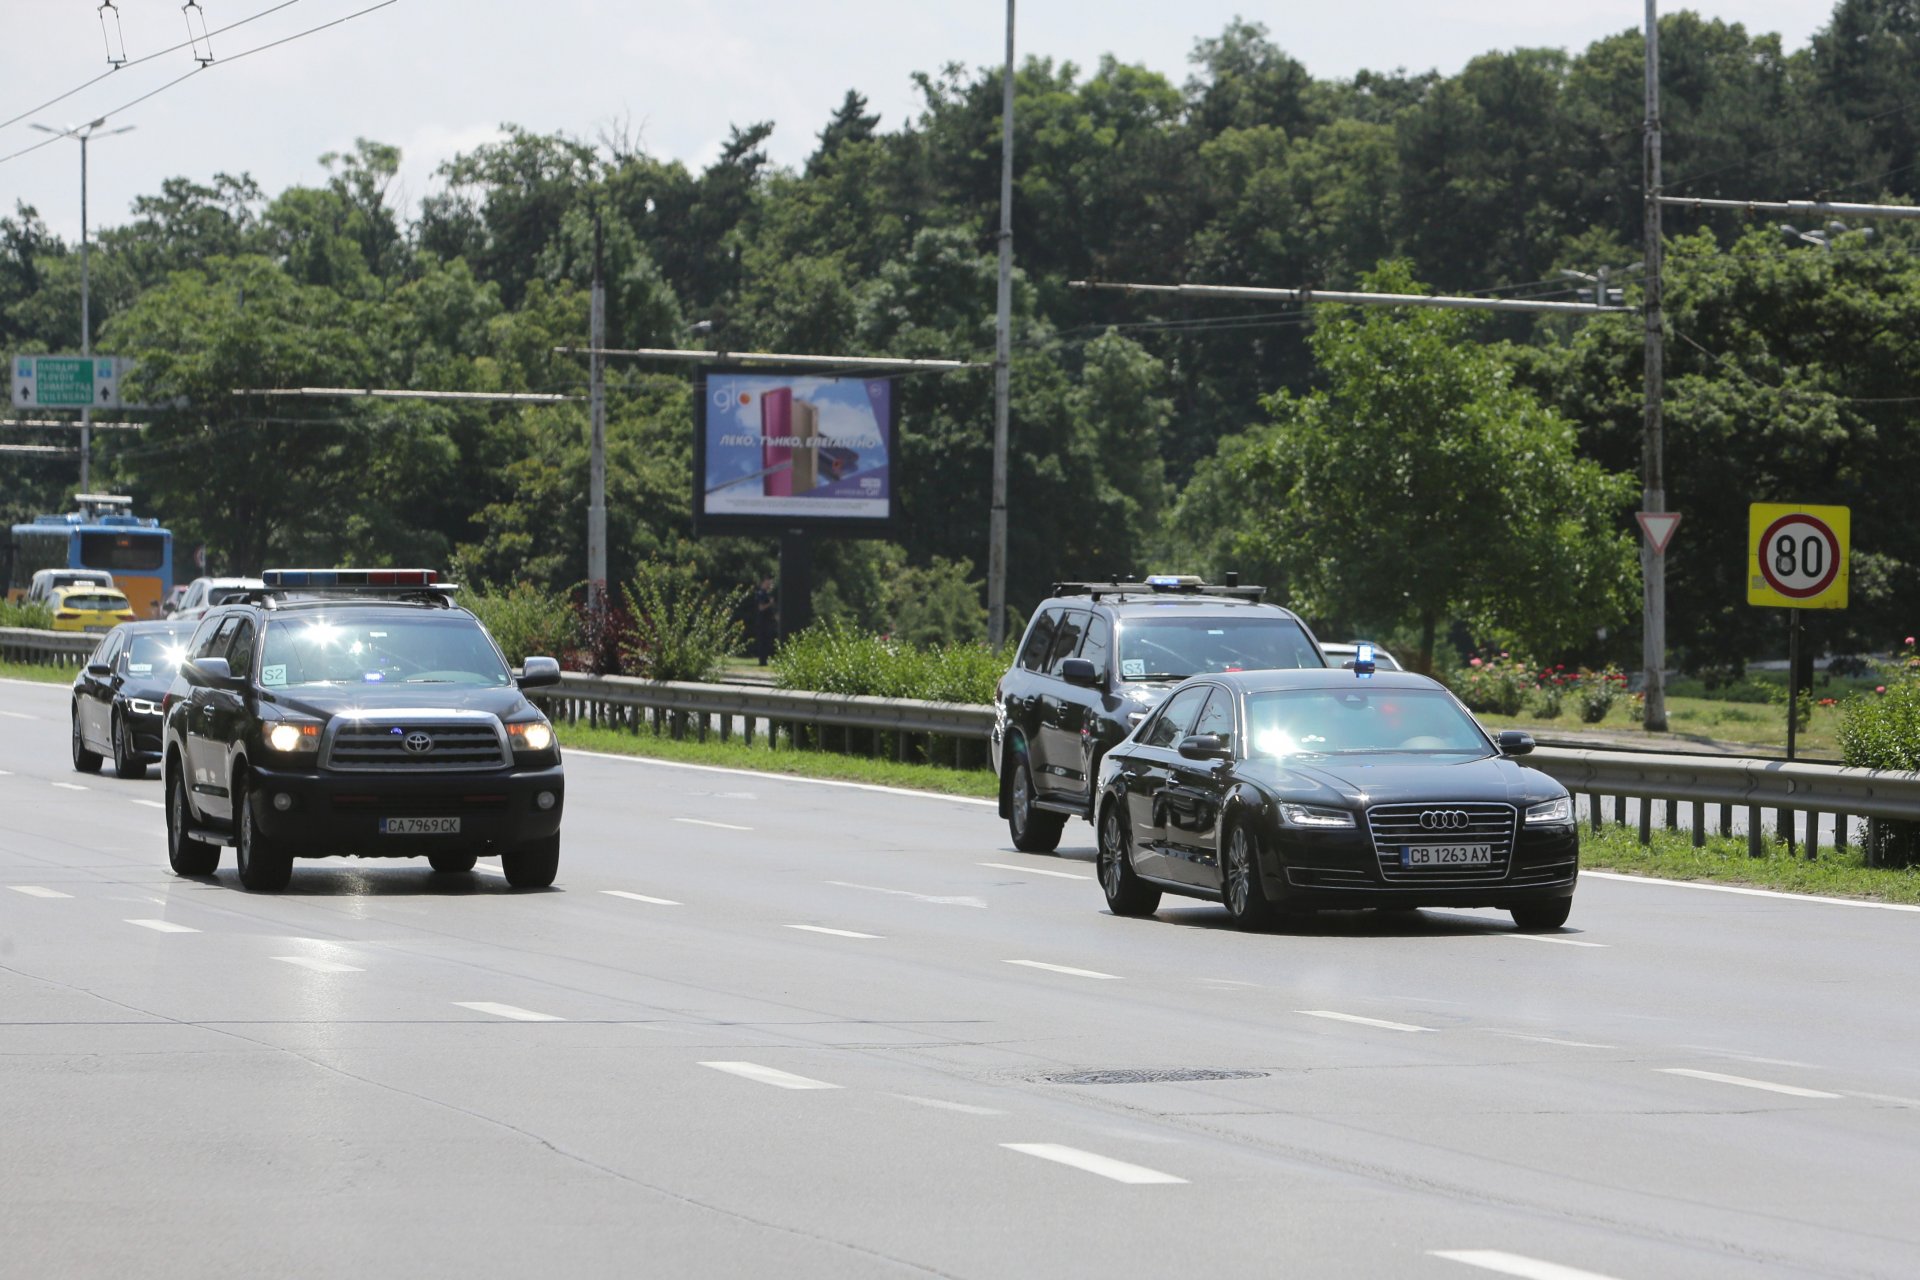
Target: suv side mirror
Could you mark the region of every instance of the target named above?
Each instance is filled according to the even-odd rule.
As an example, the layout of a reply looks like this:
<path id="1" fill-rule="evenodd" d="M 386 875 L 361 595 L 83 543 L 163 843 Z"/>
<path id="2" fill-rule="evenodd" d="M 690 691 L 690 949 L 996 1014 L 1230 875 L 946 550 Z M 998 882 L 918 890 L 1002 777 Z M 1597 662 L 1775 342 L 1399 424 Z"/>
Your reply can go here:
<path id="1" fill-rule="evenodd" d="M 244 687 L 246 681 L 233 675 L 227 658 L 209 656 L 190 660 L 183 665 L 183 669 L 189 672 L 192 679 L 196 682 L 210 687 L 231 690 Z"/>
<path id="2" fill-rule="evenodd" d="M 1500 732 L 1497 740 L 1500 753 L 1504 756 L 1521 756 L 1531 753 L 1535 748 L 1535 741 L 1529 733 L 1520 730 L 1508 729 Z"/>
<path id="3" fill-rule="evenodd" d="M 522 672 L 517 681 L 518 686 L 523 689 L 555 685 L 561 682 L 561 669 L 557 660 L 551 657 L 541 656 L 528 656 L 524 662 Z"/>
<path id="4" fill-rule="evenodd" d="M 1184 737 L 1179 743 L 1177 749 L 1179 755 L 1186 759 L 1201 760 L 1225 760 L 1232 754 L 1220 736 L 1213 734 L 1196 734 Z"/>
<path id="5" fill-rule="evenodd" d="M 1091 660 L 1076 657 L 1062 660 L 1058 673 L 1067 683 L 1084 687 L 1097 687 L 1100 683 L 1102 674 Z"/>

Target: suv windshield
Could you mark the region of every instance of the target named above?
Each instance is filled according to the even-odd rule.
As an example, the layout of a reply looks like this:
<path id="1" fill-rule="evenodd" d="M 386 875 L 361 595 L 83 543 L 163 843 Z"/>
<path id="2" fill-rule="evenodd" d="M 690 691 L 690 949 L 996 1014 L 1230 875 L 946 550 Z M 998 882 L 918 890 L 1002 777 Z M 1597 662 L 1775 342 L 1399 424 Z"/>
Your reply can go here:
<path id="1" fill-rule="evenodd" d="M 1248 747 L 1251 755 L 1273 757 L 1386 753 L 1491 755 L 1490 744 L 1475 722 L 1443 691 L 1427 689 L 1396 689 L 1371 692 L 1345 689 L 1252 693 L 1247 698 Z"/>
<path id="2" fill-rule="evenodd" d="M 468 616 L 441 613 L 429 616 L 361 618 L 348 610 L 337 613 L 268 620 L 260 677 L 261 685 L 280 687 L 320 684 L 421 683 L 503 686 L 511 684 L 512 675 L 479 624 Z"/>
<path id="3" fill-rule="evenodd" d="M 1245 670 L 1319 668 L 1326 665 L 1301 626 L 1291 618 L 1268 615 L 1243 616 L 1122 618 L 1118 642 L 1118 670 L 1122 680 L 1171 681 L 1197 674 Z"/>

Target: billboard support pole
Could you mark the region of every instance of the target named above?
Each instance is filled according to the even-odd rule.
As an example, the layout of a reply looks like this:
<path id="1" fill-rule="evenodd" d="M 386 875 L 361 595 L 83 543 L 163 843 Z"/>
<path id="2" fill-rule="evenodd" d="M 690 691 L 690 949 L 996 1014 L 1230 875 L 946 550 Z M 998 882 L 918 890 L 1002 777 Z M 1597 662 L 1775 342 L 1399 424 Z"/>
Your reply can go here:
<path id="1" fill-rule="evenodd" d="M 811 544 L 805 529 L 787 529 L 780 536 L 780 567 L 778 587 L 779 635 L 783 639 L 804 630 L 811 620 L 812 571 Z"/>
<path id="2" fill-rule="evenodd" d="M 1007 478 L 1008 460 L 1012 246 L 1012 179 L 1013 171 L 1015 67 L 1015 0 L 1006 0 L 1006 53 L 1003 77 L 1003 113 L 1000 227 L 998 238 L 998 267 L 994 377 L 994 424 L 988 567 L 988 642 L 997 649 L 1004 642 L 1006 629 Z"/>

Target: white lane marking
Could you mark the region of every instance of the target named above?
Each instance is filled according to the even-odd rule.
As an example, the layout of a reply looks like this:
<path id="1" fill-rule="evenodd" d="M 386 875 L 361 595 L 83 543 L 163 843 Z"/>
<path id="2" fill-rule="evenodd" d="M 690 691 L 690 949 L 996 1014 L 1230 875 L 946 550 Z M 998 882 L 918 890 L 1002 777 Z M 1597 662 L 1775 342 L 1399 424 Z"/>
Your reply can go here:
<path id="1" fill-rule="evenodd" d="M 1758 1056 L 1747 1053 L 1743 1051 L 1719 1047 L 1684 1044 L 1680 1048 L 1763 1065 L 1774 1065 L 1807 1070 L 1826 1070 L 1822 1066 L 1801 1061 Z"/>
<path id="2" fill-rule="evenodd" d="M 675 817 L 670 820 L 680 823 L 740 832 L 751 832 L 753 828 L 746 826 L 714 821 L 683 817 Z"/>
<path id="3" fill-rule="evenodd" d="M 797 1075 L 755 1063 L 740 1061 L 702 1061 L 700 1065 L 759 1083 L 792 1090 L 835 1090 L 841 1086 Z"/>
<path id="4" fill-rule="evenodd" d="M 1397 1022 L 1326 1010 L 1298 1010 L 1296 1012 L 1304 1015 L 1385 1029 L 1407 1032 L 1428 1032 L 1436 1029 Z"/>
<path id="5" fill-rule="evenodd" d="M 55 781 L 50 784 L 55 788 L 73 791 L 86 791 L 91 789 L 86 786 L 67 782 Z"/>
<path id="6" fill-rule="evenodd" d="M 164 810 L 165 806 L 163 802 L 137 798 L 131 798 L 130 802 L 134 804 L 152 808 Z"/>
<path id="7" fill-rule="evenodd" d="M 641 765 L 702 771 L 748 777 L 775 782 L 796 783 L 853 789 L 912 798 L 948 801 L 962 804 L 997 807 L 998 800 L 945 794 L 912 789 L 831 779 L 812 778 L 795 775 L 600 752 L 569 747 L 568 752 L 573 756 L 616 761 L 631 765 Z"/>
<path id="8" fill-rule="evenodd" d="M 1734 1075 L 1684 1068 L 1662 1068 L 1656 1070 L 1662 1073 L 1772 1092 L 1795 1097 L 1818 1099 L 1838 1099 L 1841 1095 L 1835 1093 L 1764 1081 Z"/>
<path id="9" fill-rule="evenodd" d="M 1174 1175 L 1067 1146 L 1049 1143 L 1001 1143 L 1004 1148 L 1071 1167 L 1122 1183 L 1137 1185 L 1162 1184 L 1185 1184 L 1187 1180 Z"/>
<path id="10" fill-rule="evenodd" d="M 1005 1115 L 1003 1111 L 967 1104 L 913 1095 L 904 1095 L 896 1094 L 895 1097 L 921 1106 L 971 1115 L 986 1116 Z"/>
<path id="11" fill-rule="evenodd" d="M 0 776 L 14 776 L 11 771 L 4 770 L 0 770 Z"/>
<path id="12" fill-rule="evenodd" d="M 953 905 L 984 909 L 989 905 L 981 898 L 964 895 L 928 895 L 911 891 L 830 880 L 824 883 L 839 887 L 844 887 L 896 896 L 904 896 L 918 901 L 939 905 Z"/>
<path id="13" fill-rule="evenodd" d="M 1865 900 L 1792 893 L 1694 881 L 1674 880 L 1648 876 L 1590 871 L 1582 868 L 1581 877 L 1629 882 L 1791 901 L 1848 907 L 1880 909 L 1899 912 L 1920 913 L 1920 905 L 1877 902 Z"/>
<path id="14" fill-rule="evenodd" d="M 602 893 L 607 895 L 656 905 L 673 906 L 684 905 L 680 902 L 627 891 L 614 889 L 602 889 Z"/>
<path id="15" fill-rule="evenodd" d="M 72 895 L 64 892 L 36 885 L 14 885 L 9 887 L 18 892 L 28 896 L 47 899 L 70 899 Z"/>
<path id="16" fill-rule="evenodd" d="M 42 717 L 25 713 L 9 711 L 0 711 L 0 716 L 5 716 L 9 718 L 27 720 L 40 720 Z"/>
<path id="17" fill-rule="evenodd" d="M 504 876 L 504 872 L 499 868 L 476 863 L 472 870 L 475 874 L 484 874 L 498 876 Z"/>
<path id="18" fill-rule="evenodd" d="M 1590 1042 L 1582 1042 L 1529 1033 L 1499 1030 L 1489 1030 L 1491 1034 L 1533 1042 L 1542 1043 L 1565 1047 L 1605 1050 L 1614 1050 L 1615 1046 Z"/>
<path id="19" fill-rule="evenodd" d="M 1429 1256 L 1453 1261 L 1525 1280 L 1611 1280 L 1611 1278 L 1594 1272 L 1497 1250 L 1429 1250 Z"/>
<path id="20" fill-rule="evenodd" d="M 1050 877 L 1084 881 L 1093 880 L 1092 876 L 1043 869 L 1019 865 L 994 862 L 984 862 L 977 865 L 985 867 L 1033 874 Z"/>
<path id="21" fill-rule="evenodd" d="M 553 1015 L 545 1014 L 506 1004 L 494 1002 L 453 1002 L 456 1006 L 479 1012 L 519 1021 L 538 1022 L 561 1021 L 566 1019 Z"/>
<path id="22" fill-rule="evenodd" d="M 1003 961 L 1008 964 L 1027 967 L 1074 976 L 1096 979 L 1117 980 L 1119 975 L 1025 959 L 1012 959 Z"/>
<path id="23" fill-rule="evenodd" d="M 854 939 L 884 940 L 881 935 L 827 927 L 798 924 L 788 924 L 787 928 L 826 935 Z"/>
<path id="24" fill-rule="evenodd" d="M 1546 934 L 1538 934 L 1513 931 L 1492 935 L 1494 936 L 1545 943 L 1552 943 L 1577 947 L 1606 949 L 1611 945 Z"/>
<path id="25" fill-rule="evenodd" d="M 303 956 L 274 956 L 273 959 L 322 973 L 335 973 L 364 972 L 362 968 L 335 961 Z"/>
<path id="26" fill-rule="evenodd" d="M 197 933 L 201 930 L 162 919 L 142 918 L 128 918 L 125 922 L 164 933 Z"/>
<path id="27" fill-rule="evenodd" d="M 1852 1097 L 1910 1108 L 1920 1108 L 1920 1099 L 1866 1092 L 1860 1092 L 1848 1091 L 1846 1095 Z"/>

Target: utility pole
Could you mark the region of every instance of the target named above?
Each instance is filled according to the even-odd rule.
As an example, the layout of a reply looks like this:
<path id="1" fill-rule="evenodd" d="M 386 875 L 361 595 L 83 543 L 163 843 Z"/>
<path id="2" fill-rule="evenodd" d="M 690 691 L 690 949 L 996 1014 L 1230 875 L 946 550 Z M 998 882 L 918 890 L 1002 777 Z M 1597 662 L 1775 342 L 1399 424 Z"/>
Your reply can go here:
<path id="1" fill-rule="evenodd" d="M 998 239 L 994 427 L 988 571 L 989 643 L 997 648 L 1006 640 L 1007 488 L 1010 378 L 1010 342 L 1012 275 L 1012 189 L 1014 136 L 1015 0 L 1007 0 L 1005 64 L 1003 78 L 1003 112 L 1000 228 Z"/>
<path id="2" fill-rule="evenodd" d="M 1643 513 L 1665 513 L 1664 472 L 1662 282 L 1663 257 L 1661 183 L 1661 151 L 1658 82 L 1659 74 L 1657 0 L 1647 0 L 1645 12 L 1645 156 L 1644 227 L 1646 278 L 1643 320 L 1645 347 L 1645 398 L 1643 426 Z M 1644 729 L 1663 733 L 1668 727 L 1664 685 L 1665 657 L 1665 559 L 1645 536 L 1640 540 L 1644 599 L 1643 614 Z"/>
<path id="3" fill-rule="evenodd" d="M 605 391 L 604 386 L 606 334 L 605 329 L 605 290 L 603 274 L 603 237 L 600 210 L 596 199 L 594 214 L 594 259 L 590 301 L 590 421 L 591 425 L 588 538 L 588 605 L 597 643 L 605 621 L 607 580 L 605 484 Z"/>

